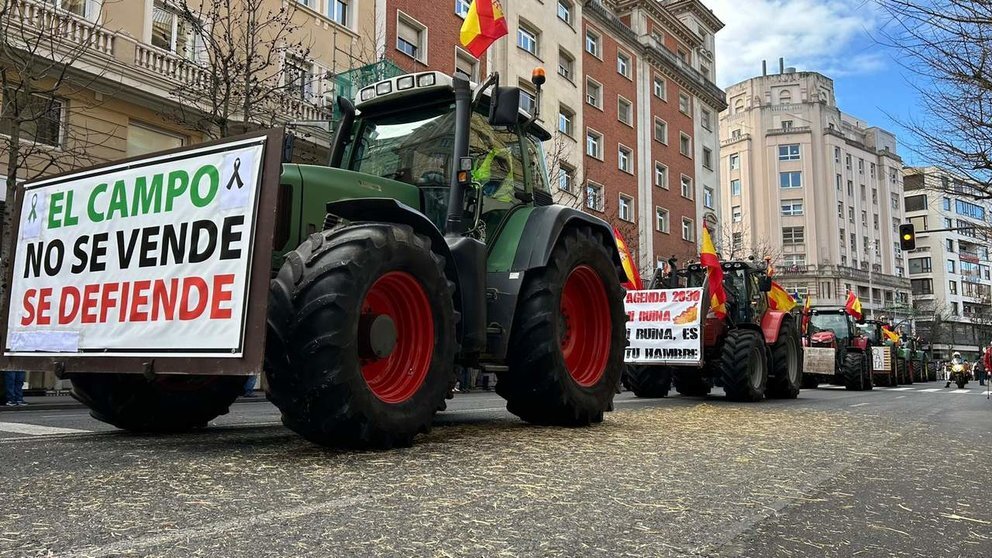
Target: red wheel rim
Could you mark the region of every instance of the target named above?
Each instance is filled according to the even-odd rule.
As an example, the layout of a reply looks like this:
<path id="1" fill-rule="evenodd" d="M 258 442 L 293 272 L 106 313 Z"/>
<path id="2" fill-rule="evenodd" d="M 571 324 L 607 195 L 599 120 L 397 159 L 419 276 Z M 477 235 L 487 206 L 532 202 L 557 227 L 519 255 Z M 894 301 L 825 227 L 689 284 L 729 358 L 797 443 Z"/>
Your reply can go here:
<path id="1" fill-rule="evenodd" d="M 574 380 L 583 387 L 594 386 L 604 375 L 610 350 L 612 331 L 612 323 L 606 290 L 598 274 L 590 266 L 580 265 L 571 271 L 567 278 L 563 290 L 560 304 L 562 328 L 560 345 L 567 369 Z"/>
<path id="2" fill-rule="evenodd" d="M 412 274 L 404 272 L 389 272 L 380 277 L 369 289 L 362 306 L 362 312 L 387 316 L 394 322 L 396 333 L 396 342 L 391 354 L 382 358 L 368 358 L 361 361 L 362 373 L 365 381 L 374 395 L 386 403 L 401 403 L 411 398 L 423 384 L 431 363 L 434 346 L 434 325 L 431 307 L 424 289 Z"/>

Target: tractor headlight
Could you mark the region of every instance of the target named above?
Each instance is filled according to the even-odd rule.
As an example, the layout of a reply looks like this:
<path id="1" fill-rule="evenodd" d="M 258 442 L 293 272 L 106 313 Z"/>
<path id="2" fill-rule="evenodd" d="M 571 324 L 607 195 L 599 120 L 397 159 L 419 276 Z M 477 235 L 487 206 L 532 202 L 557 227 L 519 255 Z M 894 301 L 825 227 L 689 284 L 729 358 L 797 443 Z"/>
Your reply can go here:
<path id="1" fill-rule="evenodd" d="M 373 87 L 367 87 L 361 91 L 360 96 L 361 101 L 367 101 L 371 99 L 375 96 L 375 91 Z"/>
<path id="2" fill-rule="evenodd" d="M 417 79 L 417 83 L 419 87 L 427 87 L 432 86 L 436 84 L 436 76 L 432 73 L 419 75 Z"/>
<path id="3" fill-rule="evenodd" d="M 376 84 L 375 91 L 377 95 L 384 95 L 392 92 L 392 84 L 388 81 L 387 81 Z"/>
<path id="4" fill-rule="evenodd" d="M 414 87 L 414 76 L 405 76 L 397 79 L 397 90 L 403 90 L 410 89 Z"/>

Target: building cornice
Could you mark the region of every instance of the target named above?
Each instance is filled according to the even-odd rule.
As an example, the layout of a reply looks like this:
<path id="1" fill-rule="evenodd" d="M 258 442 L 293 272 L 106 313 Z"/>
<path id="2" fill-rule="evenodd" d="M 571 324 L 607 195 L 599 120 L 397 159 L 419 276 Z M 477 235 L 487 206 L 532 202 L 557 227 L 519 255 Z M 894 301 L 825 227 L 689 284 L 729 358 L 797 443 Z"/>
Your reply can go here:
<path id="1" fill-rule="evenodd" d="M 724 28 L 725 24 L 717 17 L 713 11 L 705 6 L 698 0 L 669 0 L 663 5 L 674 14 L 686 13 L 687 12 L 691 13 L 704 22 L 714 33 Z"/>
<path id="2" fill-rule="evenodd" d="M 614 3 L 619 12 L 626 14 L 635 9 L 642 9 L 665 25 L 668 31 L 679 38 L 691 48 L 703 46 L 703 39 L 696 31 L 691 29 L 673 13 L 656 0 L 621 0 Z M 587 4 L 593 3 L 601 4 L 600 0 L 589 0 Z"/>

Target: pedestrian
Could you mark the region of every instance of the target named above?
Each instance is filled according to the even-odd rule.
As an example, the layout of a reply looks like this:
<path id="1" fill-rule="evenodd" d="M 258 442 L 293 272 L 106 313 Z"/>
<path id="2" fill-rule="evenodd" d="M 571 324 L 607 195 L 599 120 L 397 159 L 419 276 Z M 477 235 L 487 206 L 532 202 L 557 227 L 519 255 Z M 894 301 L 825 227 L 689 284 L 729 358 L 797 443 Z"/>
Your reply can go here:
<path id="1" fill-rule="evenodd" d="M 473 372 L 472 367 L 460 367 L 460 376 L 459 380 L 460 388 L 461 392 L 466 393 L 470 392 L 472 387 L 472 380 Z"/>
<path id="2" fill-rule="evenodd" d="M 17 406 L 23 406 L 27 405 L 23 397 L 23 387 L 26 377 L 26 371 L 4 371 L 4 379 L 6 399 L 6 406 L 10 407 Z"/>
<path id="3" fill-rule="evenodd" d="M 980 360 L 982 364 L 982 371 L 979 377 L 980 385 L 984 385 L 989 378 L 990 371 L 992 371 L 992 341 L 990 341 L 983 354 Z"/>
<path id="4" fill-rule="evenodd" d="M 256 397 L 255 393 L 256 377 L 255 375 L 251 375 L 247 377 L 244 387 L 243 397 Z"/>

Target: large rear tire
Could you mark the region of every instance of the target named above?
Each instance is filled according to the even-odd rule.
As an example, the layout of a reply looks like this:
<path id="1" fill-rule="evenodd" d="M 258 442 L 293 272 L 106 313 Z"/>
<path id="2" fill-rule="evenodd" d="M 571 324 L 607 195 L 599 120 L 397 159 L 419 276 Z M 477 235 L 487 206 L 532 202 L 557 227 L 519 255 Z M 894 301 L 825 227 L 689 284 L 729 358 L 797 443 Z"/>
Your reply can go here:
<path id="1" fill-rule="evenodd" d="M 904 359 L 896 358 L 895 371 L 896 383 L 902 385 L 907 384 L 906 373 L 906 363 Z"/>
<path id="2" fill-rule="evenodd" d="M 528 271 L 520 292 L 508 349 L 508 370 L 500 374 L 496 386 L 497 393 L 506 399 L 508 411 L 531 423 L 552 425 L 581 426 L 602 421 L 604 412 L 612 408 L 616 387 L 621 375 L 626 338 L 623 293 L 610 252 L 606 248 L 612 239 L 587 227 L 566 229 L 559 238 L 546 267 Z"/>
<path id="3" fill-rule="evenodd" d="M 782 323 L 777 341 L 771 348 L 771 372 L 769 376 L 766 393 L 769 398 L 792 399 L 797 398 L 803 381 L 803 358 L 800 337 L 794 321 L 787 318 Z"/>
<path id="4" fill-rule="evenodd" d="M 228 412 L 229 407 L 244 391 L 246 376 L 234 376 L 161 375 L 151 381 L 138 374 L 80 374 L 71 377 L 73 397 L 88 407 L 93 418 L 125 430 L 137 432 L 160 433 L 183 432 L 206 427 L 209 421 Z"/>
<path id="5" fill-rule="evenodd" d="M 668 366 L 655 366 L 631 364 L 625 366 L 623 381 L 624 387 L 632 392 L 639 398 L 660 398 L 667 397 L 672 385 L 673 369 Z"/>
<path id="6" fill-rule="evenodd" d="M 870 390 L 873 389 L 872 378 L 867 365 L 867 358 L 865 354 L 858 352 L 848 352 L 845 356 L 843 373 L 844 385 L 847 390 L 858 391 Z"/>
<path id="7" fill-rule="evenodd" d="M 745 329 L 735 329 L 728 332 L 723 344 L 721 355 L 720 370 L 723 387 L 728 399 L 735 401 L 758 402 L 764 397 L 768 379 L 768 367 L 765 343 L 761 335 L 756 331 Z"/>
<path id="8" fill-rule="evenodd" d="M 270 399 L 281 411 L 284 424 L 314 443 L 332 446 L 384 448 L 409 446 L 417 434 L 429 432 L 434 414 L 441 407 L 454 380 L 455 326 L 451 286 L 444 273 L 444 260 L 431 250 L 430 240 L 406 226 L 387 224 L 360 224 L 314 234 L 288 256 L 271 286 L 268 321 L 269 337 L 266 348 L 266 369 Z"/>

